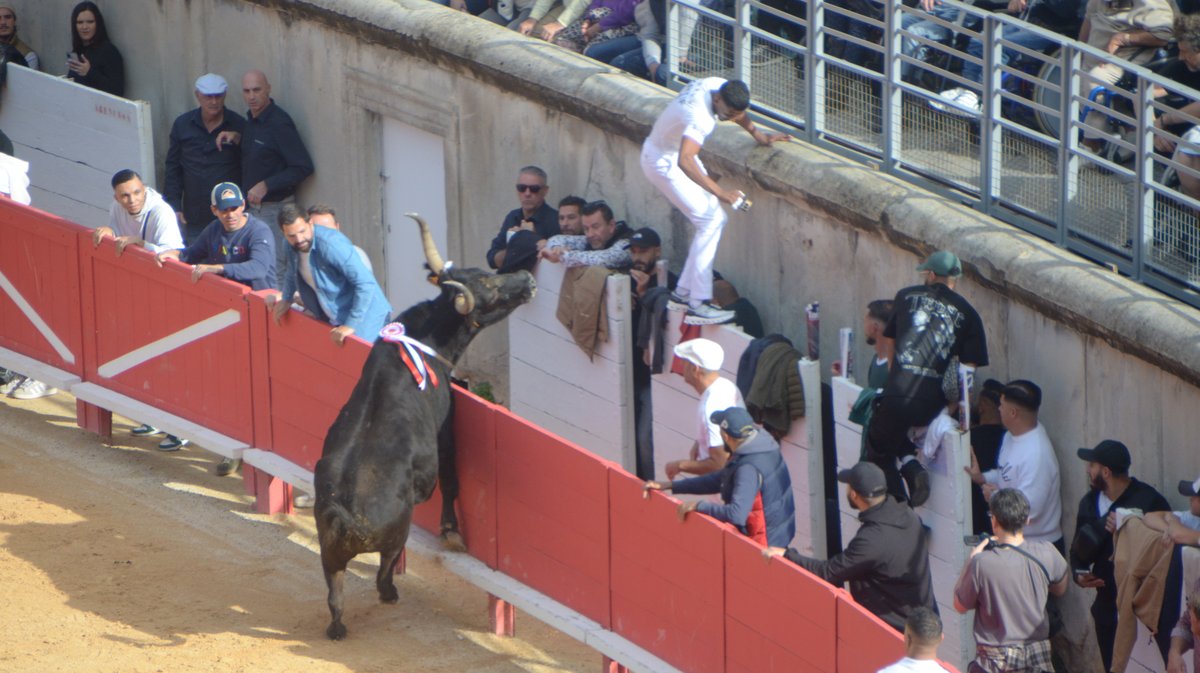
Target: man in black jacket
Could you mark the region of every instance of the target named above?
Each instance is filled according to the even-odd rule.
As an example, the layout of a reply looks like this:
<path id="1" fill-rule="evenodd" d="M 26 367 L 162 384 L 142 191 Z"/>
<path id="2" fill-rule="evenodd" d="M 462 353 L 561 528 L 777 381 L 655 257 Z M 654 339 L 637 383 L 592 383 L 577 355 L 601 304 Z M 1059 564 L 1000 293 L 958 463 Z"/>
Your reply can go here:
<path id="1" fill-rule="evenodd" d="M 860 529 L 842 552 L 824 561 L 801 555 L 794 549 L 770 548 L 767 555 L 781 555 L 837 587 L 848 581 L 850 593 L 858 603 L 900 632 L 904 631 L 906 617 L 917 607 L 926 607 L 936 611 L 929 567 L 929 533 L 915 512 L 907 506 L 888 496 L 887 481 L 882 469 L 873 463 L 861 462 L 852 468 L 838 473 L 838 481 L 847 484 L 847 499 L 853 508 L 859 511 Z"/>
<path id="2" fill-rule="evenodd" d="M 1144 513 L 1170 510 L 1165 498 L 1152 487 L 1129 476 L 1131 457 L 1127 447 L 1117 440 L 1103 440 L 1093 448 L 1079 448 L 1076 454 L 1088 463 L 1087 468 L 1091 489 L 1081 500 L 1077 517 L 1076 535 L 1070 551 L 1070 561 L 1076 584 L 1084 588 L 1094 588 L 1098 592 L 1091 609 L 1105 670 L 1110 670 L 1117 623 L 1117 588 L 1114 576 L 1113 551 L 1113 532 L 1115 528 L 1115 510 L 1119 508 L 1139 509 Z"/>

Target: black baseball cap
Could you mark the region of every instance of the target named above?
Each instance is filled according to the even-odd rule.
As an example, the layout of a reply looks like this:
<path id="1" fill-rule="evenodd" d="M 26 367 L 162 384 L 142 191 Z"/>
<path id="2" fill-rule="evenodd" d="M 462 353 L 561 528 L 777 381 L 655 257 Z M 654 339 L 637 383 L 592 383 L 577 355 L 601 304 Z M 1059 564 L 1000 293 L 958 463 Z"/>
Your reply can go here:
<path id="1" fill-rule="evenodd" d="M 1184 480 L 1179 482 L 1178 490 L 1181 495 L 1194 497 L 1195 496 L 1200 496 L 1200 477 L 1194 481 L 1190 481 Z"/>
<path id="2" fill-rule="evenodd" d="M 837 476 L 838 481 L 846 484 L 860 495 L 867 498 L 880 496 L 887 492 L 886 478 L 881 468 L 872 463 L 863 461 L 858 463 L 850 469 L 840 471 Z"/>
<path id="3" fill-rule="evenodd" d="M 1124 444 L 1115 440 L 1108 439 L 1102 441 L 1093 448 L 1078 448 L 1077 453 L 1078 457 L 1086 461 L 1098 463 L 1111 469 L 1120 472 L 1127 471 L 1131 464 L 1130 452 Z"/>
<path id="4" fill-rule="evenodd" d="M 735 439 L 742 439 L 754 433 L 756 429 L 752 418 L 747 409 L 735 406 L 722 410 L 714 411 L 710 416 L 710 422 L 716 424 L 725 432 Z"/>
<path id="5" fill-rule="evenodd" d="M 634 232 L 629 239 L 629 243 L 630 247 L 646 248 L 662 246 L 660 237 L 655 230 L 649 227 L 644 227 Z"/>

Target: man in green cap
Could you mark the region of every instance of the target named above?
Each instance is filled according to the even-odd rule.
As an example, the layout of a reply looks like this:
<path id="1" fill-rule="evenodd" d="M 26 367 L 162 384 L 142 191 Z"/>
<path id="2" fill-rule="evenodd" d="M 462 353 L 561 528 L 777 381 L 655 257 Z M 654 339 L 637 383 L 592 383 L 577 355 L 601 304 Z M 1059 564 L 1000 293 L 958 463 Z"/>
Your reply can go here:
<path id="1" fill-rule="evenodd" d="M 894 298 L 892 315 L 883 332 L 884 336 L 895 340 L 895 351 L 884 389 L 877 398 L 867 432 L 867 459 L 880 467 L 887 477 L 888 491 L 902 501 L 906 499 L 916 508 L 929 498 L 929 476 L 916 457 L 916 447 L 908 438 L 909 428 L 927 426 L 947 404 L 942 382 L 953 358 L 977 368 L 988 364 L 987 347 L 982 321 L 973 307 L 953 289 L 963 271 L 959 258 L 949 251 L 937 251 L 916 269 L 922 274 L 923 284 L 902 289 Z"/>

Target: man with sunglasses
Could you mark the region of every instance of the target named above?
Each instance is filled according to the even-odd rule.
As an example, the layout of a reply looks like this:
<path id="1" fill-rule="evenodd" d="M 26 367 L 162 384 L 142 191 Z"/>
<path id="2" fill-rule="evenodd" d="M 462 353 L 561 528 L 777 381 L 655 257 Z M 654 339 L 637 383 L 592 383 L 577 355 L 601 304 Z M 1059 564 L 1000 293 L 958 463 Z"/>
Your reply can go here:
<path id="1" fill-rule="evenodd" d="M 641 164 L 645 176 L 694 224 L 695 232 L 676 290 L 671 296 L 670 307 L 675 310 L 686 310 L 685 322 L 689 324 L 718 324 L 732 321 L 736 314 L 712 305 L 713 264 L 724 225 L 728 218 L 722 207 L 722 202 L 736 209 L 748 210 L 749 203 L 740 191 L 723 188 L 709 175 L 698 156 L 703 143 L 715 129 L 719 120 L 731 121 L 743 127 L 761 146 L 788 139 L 788 135 L 759 131 L 746 113 L 750 103 L 750 91 L 743 81 L 710 77 L 690 82 L 660 115 L 642 147 Z"/>
<path id="2" fill-rule="evenodd" d="M 557 211 L 545 203 L 549 190 L 546 171 L 537 166 L 530 165 L 520 169 L 516 185 L 520 207 L 509 212 L 502 224 L 487 253 L 488 266 L 501 272 L 508 272 L 520 269 L 530 269 L 537 260 L 537 241 L 549 238 L 560 233 Z M 510 259 L 510 248 L 514 253 Z"/>

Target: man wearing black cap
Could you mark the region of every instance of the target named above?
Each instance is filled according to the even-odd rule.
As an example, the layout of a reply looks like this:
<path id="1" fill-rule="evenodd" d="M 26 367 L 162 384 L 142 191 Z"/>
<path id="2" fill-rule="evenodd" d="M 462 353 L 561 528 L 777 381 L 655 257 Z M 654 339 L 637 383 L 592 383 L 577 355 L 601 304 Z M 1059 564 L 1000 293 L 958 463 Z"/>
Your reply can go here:
<path id="1" fill-rule="evenodd" d="M 794 549 L 768 549 L 767 555 L 781 555 L 837 587 L 848 582 L 850 591 L 855 600 L 898 631 L 903 632 L 907 616 L 918 606 L 936 610 L 929 567 L 929 533 L 915 512 L 889 496 L 886 478 L 881 468 L 870 462 L 862 462 L 838 473 L 838 481 L 847 484 L 847 499 L 853 509 L 858 510 L 861 527 L 842 552 L 825 561 L 803 556 Z"/>
<path id="2" fill-rule="evenodd" d="M 876 399 L 867 434 L 869 460 L 882 468 L 888 480 L 888 491 L 901 500 L 909 500 L 913 506 L 921 506 L 929 498 L 929 476 L 915 457 L 916 448 L 907 436 L 909 428 L 927 426 L 945 407 L 946 397 L 943 391 L 943 379 L 955 356 L 964 364 L 979 367 L 989 363 L 983 325 L 978 313 L 954 288 L 963 271 L 957 256 L 947 251 L 937 251 L 916 269 L 923 274 L 923 284 L 902 289 L 894 298 L 892 315 L 883 332 L 884 336 L 895 340 L 895 353 L 884 389 Z"/>
<path id="3" fill-rule="evenodd" d="M 785 547 L 793 538 L 796 530 L 794 500 L 789 471 L 777 443 L 769 434 L 756 428 L 748 411 L 741 407 L 730 407 L 711 414 L 710 421 L 719 426 L 722 439 L 733 457 L 722 470 L 700 476 L 668 482 L 646 481 L 644 490 L 669 490 L 677 494 L 721 494 L 722 506 L 705 500 L 680 503 L 678 510 L 681 520 L 690 512 L 697 511 L 737 527 L 745 534 L 768 547 Z M 761 504 L 755 502 L 761 494 Z"/>
<path id="4" fill-rule="evenodd" d="M 1093 448 L 1079 448 L 1076 454 L 1088 463 L 1087 468 L 1091 489 L 1081 500 L 1077 517 L 1077 529 L 1070 551 L 1070 562 L 1074 571 L 1076 584 L 1084 588 L 1094 588 L 1098 592 L 1091 609 L 1105 670 L 1111 669 L 1117 622 L 1117 586 L 1114 578 L 1113 549 L 1113 532 L 1115 528 L 1115 510 L 1119 508 L 1137 509 L 1145 513 L 1170 510 L 1165 498 L 1152 487 L 1128 475 L 1131 459 L 1127 446 L 1117 440 L 1103 440 Z"/>
<path id="5" fill-rule="evenodd" d="M 661 254 L 661 240 L 657 232 L 648 226 L 634 232 L 629 239 L 631 290 L 633 295 L 631 317 L 633 348 L 633 372 L 636 468 L 638 477 L 642 479 L 653 479 L 654 473 L 653 416 L 651 386 L 651 367 L 647 357 L 648 344 L 652 334 L 645 334 L 646 347 L 639 345 L 643 340 L 640 333 L 643 311 L 647 310 L 644 301 L 652 289 L 659 287 L 658 264 Z M 677 276 L 667 270 L 667 288 L 660 291 L 667 292 L 676 288 Z"/>

